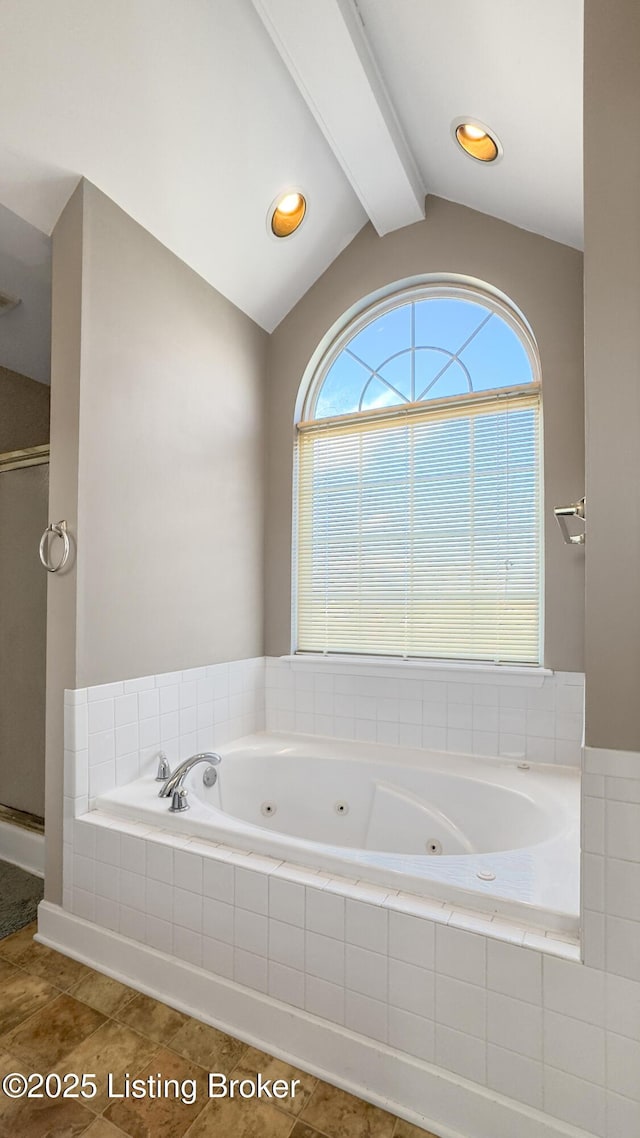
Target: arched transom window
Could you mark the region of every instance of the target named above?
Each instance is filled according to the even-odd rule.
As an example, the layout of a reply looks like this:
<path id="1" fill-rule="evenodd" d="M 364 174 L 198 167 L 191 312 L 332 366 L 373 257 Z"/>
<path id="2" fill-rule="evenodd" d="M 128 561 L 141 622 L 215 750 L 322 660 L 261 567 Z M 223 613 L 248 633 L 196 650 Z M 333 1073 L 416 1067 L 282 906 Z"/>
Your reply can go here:
<path id="1" fill-rule="evenodd" d="M 541 495 L 539 368 L 534 341 L 523 319 L 506 302 L 470 288 L 430 286 L 403 292 L 368 310 L 341 332 L 311 378 L 297 432 L 296 650 L 300 651 L 536 663 L 540 661 Z"/>

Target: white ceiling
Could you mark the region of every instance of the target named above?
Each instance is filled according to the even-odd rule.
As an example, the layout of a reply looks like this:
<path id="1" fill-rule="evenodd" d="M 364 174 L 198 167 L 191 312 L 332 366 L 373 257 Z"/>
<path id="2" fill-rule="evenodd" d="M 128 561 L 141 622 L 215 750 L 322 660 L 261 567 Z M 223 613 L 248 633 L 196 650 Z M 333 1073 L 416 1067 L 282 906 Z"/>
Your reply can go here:
<path id="1" fill-rule="evenodd" d="M 376 197 L 393 211 L 390 174 L 436 193 L 576 246 L 582 244 L 581 200 L 582 0 L 538 0 L 527 5 L 507 0 L 369 0 L 335 0 L 296 0 L 288 17 L 296 20 L 303 74 L 274 43 L 249 0 L 109 0 L 105 3 L 69 0 L 1 0 L 0 11 L 0 202 L 48 234 L 80 176 L 86 176 L 197 272 L 270 331 L 362 227 Z M 481 167 L 456 150 L 449 133 L 452 118 L 465 113 L 492 124 L 504 144 L 505 158 L 494 167 Z M 266 213 L 271 200 L 288 187 L 303 187 L 310 203 L 306 220 L 297 237 L 279 243 L 267 232 Z M 330 34 L 338 36 L 340 11 L 357 50 L 350 52 L 342 34 L 340 83 L 343 94 L 330 130 L 317 109 L 330 107 L 337 55 L 326 54 Z M 384 147 L 395 143 L 397 162 L 390 151 L 375 163 L 363 151 L 362 136 L 384 137 Z M 387 229 L 407 224 L 407 207 L 384 222 Z M 364 38 L 354 33 L 354 13 L 364 19 Z M 310 98 L 311 81 L 328 85 L 324 104 L 318 87 Z M 335 120 L 342 107 L 348 130 Z M 362 77 L 372 85 L 369 102 Z M 350 99 L 349 59 L 354 67 Z"/>
<path id="2" fill-rule="evenodd" d="M 582 180 L 583 0 L 383 0 L 356 0 L 367 37 L 428 191 L 576 247 L 583 247 Z M 466 156 L 451 140 L 451 123 L 466 115 L 494 128 L 504 148 L 504 157 L 494 165 L 483 165 Z"/>

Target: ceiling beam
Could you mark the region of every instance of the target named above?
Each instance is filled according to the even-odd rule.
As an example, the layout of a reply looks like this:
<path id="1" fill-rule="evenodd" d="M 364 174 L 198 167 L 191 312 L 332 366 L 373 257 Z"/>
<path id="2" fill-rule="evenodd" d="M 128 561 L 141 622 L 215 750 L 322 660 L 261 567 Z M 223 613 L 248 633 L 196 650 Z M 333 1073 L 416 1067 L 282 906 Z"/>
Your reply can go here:
<path id="1" fill-rule="evenodd" d="M 251 0 L 318 124 L 379 235 L 384 234 L 423 219 L 426 191 L 369 47 L 360 16 L 352 0 Z"/>

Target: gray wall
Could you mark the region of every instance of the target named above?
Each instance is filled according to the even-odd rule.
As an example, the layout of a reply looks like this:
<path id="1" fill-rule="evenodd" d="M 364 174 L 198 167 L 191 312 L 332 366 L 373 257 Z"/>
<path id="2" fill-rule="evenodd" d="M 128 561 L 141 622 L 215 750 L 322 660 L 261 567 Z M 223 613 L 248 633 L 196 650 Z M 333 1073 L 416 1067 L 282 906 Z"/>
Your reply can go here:
<path id="1" fill-rule="evenodd" d="M 0 363 L 0 453 L 46 444 L 49 440 L 49 410 L 50 392 L 48 387 L 13 371 Z M 2 359 L 2 343 L 0 339 L 0 362 Z"/>
<path id="2" fill-rule="evenodd" d="M 294 409 L 300 382 L 313 351 L 336 320 L 361 298 L 391 283 L 424 273 L 455 273 L 485 281 L 508 295 L 523 312 L 536 335 L 541 358 L 543 385 L 546 554 L 545 558 L 545 664 L 559 670 L 583 670 L 584 584 L 584 554 L 581 549 L 564 547 L 553 516 L 553 506 L 572 501 L 584 494 L 584 454 L 582 257 L 579 252 L 474 211 L 434 197 L 428 197 L 426 220 L 379 239 L 370 225 L 365 227 L 272 334 L 269 346 L 267 396 L 267 444 L 268 466 L 266 530 L 266 602 L 265 637 L 267 654 L 280 655 L 290 651 L 292 465 Z"/>
<path id="3" fill-rule="evenodd" d="M 640 374 L 638 338 L 640 302 L 640 149 L 628 140 L 636 135 L 640 109 L 638 62 L 640 58 L 640 7 L 635 0 L 587 0 L 585 7 L 585 380 L 587 436 L 587 505 L 588 509 L 586 623 L 586 742 L 594 747 L 640 751 L 640 716 L 638 709 L 640 686 Z"/>
<path id="4" fill-rule="evenodd" d="M 85 181 L 77 190 L 54 231 L 51 462 L 51 517 L 68 519 L 78 543 L 71 571 L 49 580 L 48 767 L 48 897 L 59 896 L 62 792 L 61 690 L 261 654 L 263 623 L 263 384 L 267 335 L 90 184 Z"/>
<path id="5" fill-rule="evenodd" d="M 21 304 L 0 318 L 0 364 L 44 384 L 50 381 L 51 308 L 51 239 L 0 203 L 0 290 L 22 299 Z"/>
<path id="6" fill-rule="evenodd" d="M 266 334 L 90 184 L 85 185 L 79 505 L 78 683 L 82 686 L 262 653 L 263 586 L 263 485 L 262 402 Z"/>

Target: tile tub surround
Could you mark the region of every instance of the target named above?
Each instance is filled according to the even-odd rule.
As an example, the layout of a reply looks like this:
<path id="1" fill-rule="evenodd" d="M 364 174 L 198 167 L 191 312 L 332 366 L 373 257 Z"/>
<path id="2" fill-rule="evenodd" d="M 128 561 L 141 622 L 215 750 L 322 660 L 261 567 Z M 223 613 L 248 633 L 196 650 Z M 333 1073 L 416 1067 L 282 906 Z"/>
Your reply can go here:
<path id="1" fill-rule="evenodd" d="M 426 663 L 411 661 L 341 659 L 337 657 L 295 656 L 266 659 L 266 725 L 269 730 L 312 734 L 470 754 L 517 756 L 532 762 L 553 762 L 579 767 L 583 732 L 584 677 L 581 673 L 549 672 L 541 669 Z"/>
<path id="2" fill-rule="evenodd" d="M 117 785 L 122 785 L 156 768 L 160 749 L 165 752 L 172 766 L 197 751 L 216 747 L 264 727 L 264 658 L 255 658 L 128 680 L 65 692 L 65 798 L 75 800 L 75 813 L 84 813 L 94 798 Z"/>
<path id="3" fill-rule="evenodd" d="M 640 1087 L 634 1073 L 640 1057 L 640 963 L 633 979 L 635 941 L 611 940 L 629 959 L 616 959 L 610 972 L 580 963 L 573 945 L 427 901 L 246 853 L 93 813 L 70 821 L 71 858 L 65 869 L 65 896 L 70 908 L 68 941 L 64 919 L 47 934 L 47 906 L 40 909 L 47 942 L 77 955 L 90 929 L 99 938 L 87 952 L 102 952 L 100 936 L 113 948 L 95 962 L 127 980 L 128 947 L 133 941 L 142 962 L 131 983 L 159 974 L 153 961 L 167 962 L 162 985 L 177 975 L 174 1002 L 194 984 L 200 994 L 195 1006 L 203 1018 L 273 1050 L 284 1049 L 292 1033 L 300 1065 L 314 1069 L 314 1031 L 336 1033 L 321 1069 L 340 1084 L 347 1064 L 346 1040 L 367 1041 L 381 1060 L 407 1064 L 419 1080 L 411 1090 L 401 1075 L 394 1110 L 421 1113 L 436 1132 L 457 1132 L 452 1115 L 430 1115 L 420 1090 L 435 1074 L 462 1092 L 512 1101 L 510 1127 L 487 1131 L 467 1123 L 465 1138 L 493 1138 L 494 1133 L 596 1135 L 602 1138 L 636 1138 L 640 1133 Z M 254 1000 L 256 1021 L 232 1018 L 246 995 Z M 375 1100 L 376 1086 L 357 1081 L 345 1087 Z M 288 1008 L 287 1029 L 271 1028 Z M 538 1120 L 530 1132 L 523 1123 Z"/>

